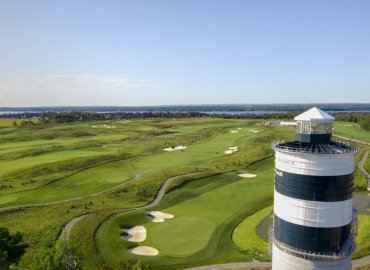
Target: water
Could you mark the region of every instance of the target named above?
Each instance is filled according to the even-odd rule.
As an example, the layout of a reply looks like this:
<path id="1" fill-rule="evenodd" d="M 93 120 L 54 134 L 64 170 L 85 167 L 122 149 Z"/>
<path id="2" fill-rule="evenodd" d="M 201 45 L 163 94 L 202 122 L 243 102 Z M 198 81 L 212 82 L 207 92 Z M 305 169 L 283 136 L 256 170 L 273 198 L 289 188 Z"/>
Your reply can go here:
<path id="1" fill-rule="evenodd" d="M 133 113 L 156 112 L 169 112 L 173 113 L 182 112 L 184 113 L 189 112 L 199 112 L 208 114 L 212 115 L 223 114 L 227 115 L 248 114 L 254 114 L 259 115 L 264 114 L 287 113 L 294 111 L 280 110 L 282 111 L 272 110 L 264 110 L 258 111 L 260 110 L 240 111 L 223 111 L 225 110 L 206 111 L 198 110 L 200 111 L 177 110 L 150 110 L 146 111 L 140 110 L 134 111 L 136 110 L 106 110 L 108 111 L 100 110 L 98 111 L 81 108 L 80 110 L 71 110 L 74 112 L 84 112 L 107 113 L 115 113 L 119 112 L 126 113 Z M 58 108 L 44 110 L 41 108 L 38 110 L 24 110 L 4 111 L 0 111 L 0 115 L 8 114 L 27 113 L 55 112 L 68 112 L 68 110 L 58 110 Z M 361 110 L 357 111 L 349 110 L 345 110 L 341 111 L 337 110 L 327 111 L 328 113 L 345 112 L 349 113 L 352 112 L 370 112 L 370 110 Z"/>

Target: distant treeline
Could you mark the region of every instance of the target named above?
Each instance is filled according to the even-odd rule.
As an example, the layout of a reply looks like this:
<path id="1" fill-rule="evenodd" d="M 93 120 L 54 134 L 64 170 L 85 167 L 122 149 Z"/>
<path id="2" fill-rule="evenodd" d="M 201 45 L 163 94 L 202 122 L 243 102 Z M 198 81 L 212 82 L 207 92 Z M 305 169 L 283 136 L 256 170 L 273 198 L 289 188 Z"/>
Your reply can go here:
<path id="1" fill-rule="evenodd" d="M 370 103 L 321 103 L 317 104 L 313 103 L 301 104 L 284 104 L 226 104 L 206 105 L 208 104 L 200 105 L 175 105 L 153 106 L 78 106 L 44 107 L 0 107 L 0 112 L 18 113 L 27 112 L 33 112 L 37 113 L 46 112 L 100 112 L 108 113 L 123 112 L 130 112 L 134 113 L 139 112 L 219 112 L 225 111 L 229 112 L 248 111 L 254 111 L 258 112 L 262 111 L 269 112 L 301 112 L 315 106 L 325 111 L 331 112 L 338 111 L 370 111 Z"/>
<path id="2" fill-rule="evenodd" d="M 206 117 L 230 119 L 292 119 L 297 113 L 280 113 L 258 114 L 209 114 L 201 112 L 141 112 L 129 113 L 125 112 L 107 113 L 79 112 L 64 112 L 60 113 L 54 112 L 45 112 L 41 113 L 31 113 L 9 114 L 0 115 L 0 117 L 5 118 L 28 119 L 38 117 L 38 123 L 43 124 L 69 123 L 78 122 L 103 121 L 131 119 L 165 118 L 183 118 Z"/>
<path id="3" fill-rule="evenodd" d="M 209 114 L 201 112 L 136 112 L 132 113 L 128 112 L 103 113 L 85 112 L 63 112 L 59 113 L 55 112 L 45 112 L 41 113 L 30 113 L 8 114 L 0 115 L 1 118 L 6 118 L 29 119 L 37 117 L 38 119 L 37 124 L 50 124 L 79 122 L 104 121 L 108 121 L 130 119 L 166 118 L 183 118 L 206 117 L 229 119 L 273 119 L 292 120 L 297 114 L 297 112 L 279 113 L 251 114 Z M 345 121 L 357 123 L 366 130 L 370 130 L 370 113 L 354 112 L 333 113 L 338 121 Z M 34 121 L 22 121 L 21 124 L 23 126 L 36 124 Z"/>

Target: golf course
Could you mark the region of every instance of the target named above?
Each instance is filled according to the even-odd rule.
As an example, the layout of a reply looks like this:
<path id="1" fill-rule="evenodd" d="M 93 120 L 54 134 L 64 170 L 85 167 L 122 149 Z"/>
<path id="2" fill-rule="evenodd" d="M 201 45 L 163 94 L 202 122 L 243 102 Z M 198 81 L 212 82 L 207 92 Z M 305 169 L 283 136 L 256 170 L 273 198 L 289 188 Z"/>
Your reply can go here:
<path id="1" fill-rule="evenodd" d="M 203 265 L 250 261 L 270 261 L 268 238 L 268 227 L 273 201 L 274 169 L 274 153 L 270 146 L 273 141 L 290 140 L 295 138 L 295 127 L 271 124 L 275 120 L 245 119 L 227 119 L 207 117 L 191 118 L 163 118 L 82 122 L 59 124 L 39 124 L 37 118 L 32 119 L 32 124 L 22 126 L 19 119 L 0 119 L 0 227 L 6 227 L 12 232 L 21 232 L 28 247 L 20 262 L 21 267 L 28 269 L 39 253 L 53 246 L 68 227 L 68 241 L 75 260 L 80 269 L 131 269 L 130 265 L 140 262 L 151 269 L 184 269 Z M 370 211 L 358 214 L 359 233 L 354 257 L 359 258 L 370 254 Z M 353 123 L 345 122 L 334 122 L 334 134 L 370 143 L 370 132 Z M 367 180 L 356 164 L 355 179 L 356 191 L 366 195 Z M 357 164 L 370 146 L 365 144 L 357 144 L 361 149 L 355 158 Z M 370 162 L 368 158 L 362 166 L 369 172 Z"/>

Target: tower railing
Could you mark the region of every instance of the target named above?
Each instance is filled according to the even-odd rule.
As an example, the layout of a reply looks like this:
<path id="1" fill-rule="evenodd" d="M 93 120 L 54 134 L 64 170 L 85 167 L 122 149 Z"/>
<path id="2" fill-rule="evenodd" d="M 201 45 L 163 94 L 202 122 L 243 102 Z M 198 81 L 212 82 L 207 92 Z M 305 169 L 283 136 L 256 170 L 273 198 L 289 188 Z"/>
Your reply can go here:
<path id="1" fill-rule="evenodd" d="M 280 249 L 287 253 L 304 259 L 322 261 L 330 261 L 341 260 L 351 255 L 355 248 L 355 243 L 354 241 L 355 235 L 351 233 L 344 244 L 342 245 L 341 249 L 337 252 L 316 252 L 299 249 L 291 247 L 281 242 L 274 237 L 274 229 L 271 227 L 269 231 L 269 238 L 272 243 Z"/>
<path id="2" fill-rule="evenodd" d="M 289 146 L 286 141 L 279 141 L 271 143 L 272 150 L 290 153 L 294 152 L 295 153 L 304 153 L 325 154 L 350 154 L 357 153 L 359 150 L 357 146 L 351 144 L 351 145 L 346 144 L 347 147 L 344 147 L 340 148 L 335 146 L 325 145 L 319 148 L 318 147 L 312 148 L 306 146 L 308 145 L 303 145 L 301 146 L 297 145 L 293 146 Z"/>

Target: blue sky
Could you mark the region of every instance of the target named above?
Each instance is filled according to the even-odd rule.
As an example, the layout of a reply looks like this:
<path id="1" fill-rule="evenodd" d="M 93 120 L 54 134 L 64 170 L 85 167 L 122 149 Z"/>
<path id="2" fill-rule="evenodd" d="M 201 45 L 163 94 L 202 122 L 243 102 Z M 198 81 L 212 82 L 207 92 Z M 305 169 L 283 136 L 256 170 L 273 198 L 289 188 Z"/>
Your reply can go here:
<path id="1" fill-rule="evenodd" d="M 364 0 L 324 0 L 300 1 L 232 0 L 228 1 L 186 0 L 149 1 L 73 0 L 54 1 L 22 0 L 0 0 L 0 106 L 123 105 L 203 104 L 254 103 L 354 102 L 370 102 L 370 1 Z"/>

